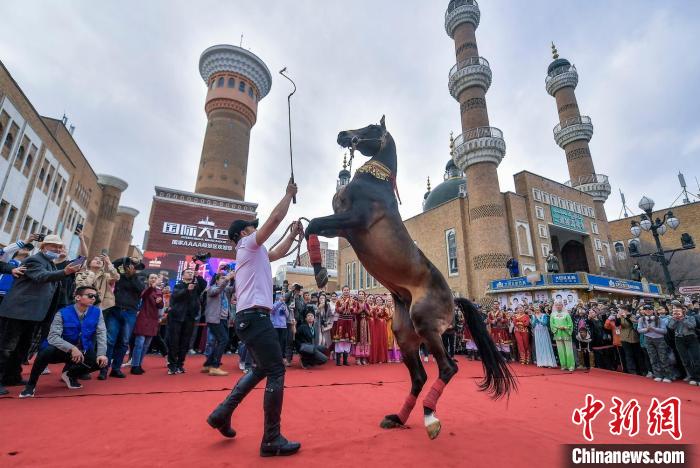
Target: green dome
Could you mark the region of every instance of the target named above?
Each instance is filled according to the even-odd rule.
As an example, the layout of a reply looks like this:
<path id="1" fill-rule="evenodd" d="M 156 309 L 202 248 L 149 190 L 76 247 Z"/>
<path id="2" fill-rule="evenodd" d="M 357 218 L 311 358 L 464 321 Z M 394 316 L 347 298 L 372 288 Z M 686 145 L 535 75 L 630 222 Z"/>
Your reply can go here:
<path id="1" fill-rule="evenodd" d="M 463 177 L 454 177 L 446 180 L 434 188 L 429 194 L 425 200 L 423 207 L 424 212 L 434 208 L 449 201 L 459 198 L 459 190 L 461 185 L 466 185 L 466 179 Z"/>

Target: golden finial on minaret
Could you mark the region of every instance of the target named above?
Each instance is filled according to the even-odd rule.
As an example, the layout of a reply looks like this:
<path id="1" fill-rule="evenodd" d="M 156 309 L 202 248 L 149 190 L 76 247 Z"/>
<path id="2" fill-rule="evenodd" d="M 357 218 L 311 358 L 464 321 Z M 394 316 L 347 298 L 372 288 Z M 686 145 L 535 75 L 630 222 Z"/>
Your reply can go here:
<path id="1" fill-rule="evenodd" d="M 559 58 L 558 51 L 553 41 L 551 44 L 551 46 L 553 59 L 555 60 Z"/>
<path id="2" fill-rule="evenodd" d="M 427 192 L 430 192 L 431 190 L 431 185 L 429 175 L 427 178 Z"/>
<path id="3" fill-rule="evenodd" d="M 454 157 L 455 151 L 455 144 L 453 134 L 453 132 L 450 132 L 450 142 L 449 146 L 450 150 L 450 156 L 453 157 Z"/>
<path id="4" fill-rule="evenodd" d="M 344 171 L 347 167 L 347 153 L 344 154 L 343 165 L 343 166 Z"/>

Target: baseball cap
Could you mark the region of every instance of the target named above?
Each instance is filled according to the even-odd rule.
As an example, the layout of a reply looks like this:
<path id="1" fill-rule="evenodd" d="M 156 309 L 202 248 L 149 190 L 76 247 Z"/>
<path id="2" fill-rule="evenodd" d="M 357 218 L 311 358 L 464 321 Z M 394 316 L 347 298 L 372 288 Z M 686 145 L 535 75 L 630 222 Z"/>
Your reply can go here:
<path id="1" fill-rule="evenodd" d="M 240 231 L 244 230 L 246 227 L 251 226 L 257 229 L 259 223 L 259 219 L 251 220 L 239 220 L 241 219 L 232 221 L 228 233 L 228 238 L 236 243 L 240 240 Z"/>

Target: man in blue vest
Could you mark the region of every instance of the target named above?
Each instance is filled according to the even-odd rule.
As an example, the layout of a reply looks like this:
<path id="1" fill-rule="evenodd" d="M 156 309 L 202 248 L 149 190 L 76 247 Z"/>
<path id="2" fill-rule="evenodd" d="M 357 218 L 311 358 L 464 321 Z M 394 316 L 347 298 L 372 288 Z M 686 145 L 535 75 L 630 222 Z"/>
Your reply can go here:
<path id="1" fill-rule="evenodd" d="M 37 382 L 44 368 L 51 363 L 65 363 L 61 378 L 66 384 L 69 389 L 78 389 L 82 387 L 77 378 L 81 375 L 99 370 L 107 365 L 106 350 L 107 346 L 106 329 L 101 310 L 94 305 L 97 299 L 97 293 L 94 288 L 87 286 L 82 286 L 77 288 L 74 295 L 75 303 L 60 310 L 53 319 L 47 340 L 34 362 L 29 380 L 24 390 L 19 394 L 20 398 L 34 397 Z"/>

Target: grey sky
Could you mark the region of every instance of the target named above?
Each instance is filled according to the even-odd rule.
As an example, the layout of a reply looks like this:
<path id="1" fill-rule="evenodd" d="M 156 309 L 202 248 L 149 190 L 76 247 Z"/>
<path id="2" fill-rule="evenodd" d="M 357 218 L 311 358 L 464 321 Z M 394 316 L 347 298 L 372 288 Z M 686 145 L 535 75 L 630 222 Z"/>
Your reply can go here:
<path id="1" fill-rule="evenodd" d="M 206 90 L 197 70 L 199 54 L 211 44 L 240 42 L 261 57 L 273 73 L 272 91 L 259 105 L 258 122 L 252 131 L 246 199 L 259 203 L 259 213 L 264 219 L 282 193 L 288 173 L 286 98 L 290 88 L 276 72 L 285 65 L 300 88 L 293 100 L 295 171 L 301 193 L 289 217 L 327 215 L 344 151 L 334 143 L 339 130 L 364 126 L 386 114 L 387 125 L 398 144 L 399 166 L 398 182 L 404 218 L 420 213 L 426 176 L 439 183 L 448 154 L 449 131 L 460 134 L 459 105 L 447 91 L 447 74 L 455 59 L 453 42 L 444 32 L 444 14 L 448 0 L 416 0 L 172 1 L 52 2 L 5 0 L 0 19 L 0 57 L 41 114 L 59 117 L 65 112 L 76 127 L 75 137 L 96 171 L 123 177 L 130 185 L 121 202 L 141 211 L 134 229 L 134 243 L 141 244 L 155 184 L 193 191 L 206 120 L 203 109 Z M 553 39 L 561 54 L 577 66 L 580 78 L 577 95 L 581 112 L 592 117 L 595 128 L 591 149 L 597 171 L 610 175 L 614 193 L 606 205 L 609 219 L 616 219 L 621 211 L 617 188 L 622 188 L 635 212 L 641 194 L 652 196 L 659 206 L 671 204 L 680 191 L 675 174 L 683 170 L 694 193 L 699 191 L 694 179 L 700 175 L 700 121 L 698 117 L 700 57 L 695 48 L 700 41 L 700 3 L 692 1 L 547 1 L 483 0 L 477 38 L 481 55 L 490 61 L 494 78 L 487 99 L 491 125 L 503 129 L 508 151 L 499 171 L 502 191 L 513 190 L 512 174 L 525 169 L 559 181 L 568 180 L 565 156 L 551 136 L 557 117 L 555 102 L 543 87 Z"/>

